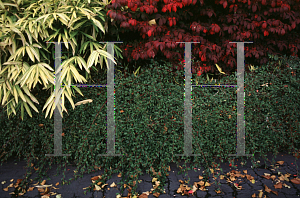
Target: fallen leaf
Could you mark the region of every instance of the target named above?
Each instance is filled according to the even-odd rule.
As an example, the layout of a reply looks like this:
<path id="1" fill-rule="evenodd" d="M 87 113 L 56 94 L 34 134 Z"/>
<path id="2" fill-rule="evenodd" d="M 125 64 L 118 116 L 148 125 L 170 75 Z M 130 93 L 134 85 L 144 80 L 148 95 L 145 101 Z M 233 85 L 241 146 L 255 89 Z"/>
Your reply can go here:
<path id="1" fill-rule="evenodd" d="M 264 184 L 265 188 L 265 191 L 269 193 L 271 192 L 271 189 L 269 188 L 265 185 Z"/>
<path id="2" fill-rule="evenodd" d="M 283 161 L 277 161 L 276 163 L 280 164 L 281 165 L 285 162 Z"/>
<path id="3" fill-rule="evenodd" d="M 95 186 L 94 190 L 98 191 L 101 190 L 100 186 L 96 185 Z"/>
<path id="4" fill-rule="evenodd" d="M 43 185 L 46 183 L 46 180 L 42 180 L 44 181 L 40 184 Z"/>
<path id="5" fill-rule="evenodd" d="M 137 198 L 148 198 L 148 195 L 144 193 L 138 196 L 140 197 Z M 120 198 L 121 198 L 121 197 L 120 196 Z"/>
<path id="6" fill-rule="evenodd" d="M 277 177 L 274 175 L 271 176 L 272 180 L 273 180 Z"/>
<path id="7" fill-rule="evenodd" d="M 86 99 L 88 100 L 84 100 L 76 103 L 75 106 L 76 106 L 83 104 L 90 103 L 94 100 L 90 99 Z"/>
<path id="8" fill-rule="evenodd" d="M 274 184 L 275 189 L 281 189 L 282 187 L 282 183 L 280 182 L 278 183 L 275 185 Z"/>
<path id="9" fill-rule="evenodd" d="M 293 178 L 295 179 L 291 179 L 290 181 L 295 184 L 300 184 L 300 179 L 298 178 Z"/>
<path id="10" fill-rule="evenodd" d="M 262 198 L 263 192 L 260 190 L 258 197 L 261 198 Z"/>
<path id="11" fill-rule="evenodd" d="M 41 196 L 48 194 L 50 191 L 50 189 L 46 188 L 44 192 L 39 195 L 43 195 Z"/>
<path id="12" fill-rule="evenodd" d="M 99 179 L 99 176 L 95 176 L 91 178 L 92 181 L 96 181 L 95 180 Z"/>
<path id="13" fill-rule="evenodd" d="M 33 191 L 34 187 L 29 187 L 27 191 Z"/>
<path id="14" fill-rule="evenodd" d="M 117 187 L 117 186 L 114 182 L 109 186 L 112 187 Z"/>
<path id="15" fill-rule="evenodd" d="M 278 196 L 278 192 L 276 191 L 270 191 L 273 193 Z"/>

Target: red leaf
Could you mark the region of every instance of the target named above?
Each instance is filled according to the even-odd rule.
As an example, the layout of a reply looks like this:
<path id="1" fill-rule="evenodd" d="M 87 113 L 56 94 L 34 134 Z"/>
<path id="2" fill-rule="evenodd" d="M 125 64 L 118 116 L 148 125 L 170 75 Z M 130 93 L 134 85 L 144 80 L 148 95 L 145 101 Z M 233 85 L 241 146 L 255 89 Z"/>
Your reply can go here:
<path id="1" fill-rule="evenodd" d="M 163 43 L 161 43 L 160 45 L 160 49 L 163 53 L 164 48 Z"/>
<path id="2" fill-rule="evenodd" d="M 163 7 L 162 10 L 162 12 L 166 12 L 167 11 L 166 7 Z"/>
<path id="3" fill-rule="evenodd" d="M 176 4 L 173 4 L 172 9 L 174 12 L 177 12 Z"/>
<path id="4" fill-rule="evenodd" d="M 226 0 L 223 4 L 223 7 L 226 8 L 227 6 L 227 2 Z"/>
<path id="5" fill-rule="evenodd" d="M 173 24 L 172 23 L 172 20 L 169 20 L 169 22 L 170 28 Z"/>
<path id="6" fill-rule="evenodd" d="M 168 7 L 167 8 L 171 14 L 172 9 L 172 5 L 170 4 L 166 6 Z"/>
<path id="7" fill-rule="evenodd" d="M 130 9 L 134 12 L 135 12 L 137 8 L 137 5 L 136 5 L 132 8 Z"/>
<path id="8" fill-rule="evenodd" d="M 178 37 L 181 41 L 182 37 L 182 34 L 180 33 L 179 32 Z"/>
<path id="9" fill-rule="evenodd" d="M 252 11 L 255 12 L 256 12 L 257 8 L 257 6 L 255 5 L 252 6 Z"/>

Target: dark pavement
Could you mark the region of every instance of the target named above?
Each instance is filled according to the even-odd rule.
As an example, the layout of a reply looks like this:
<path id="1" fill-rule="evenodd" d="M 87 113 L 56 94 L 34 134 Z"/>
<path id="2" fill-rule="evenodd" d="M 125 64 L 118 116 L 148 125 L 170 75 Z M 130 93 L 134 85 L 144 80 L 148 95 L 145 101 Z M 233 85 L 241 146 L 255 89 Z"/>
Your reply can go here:
<path id="1" fill-rule="evenodd" d="M 275 168 L 270 166 L 273 156 L 270 152 L 267 156 L 270 162 L 267 161 L 267 166 L 266 170 L 263 158 L 258 158 L 258 154 L 255 155 L 259 168 L 252 169 L 251 158 L 247 159 L 247 163 L 243 167 L 239 162 L 235 160 L 236 169 L 228 165 L 230 163 L 221 163 L 224 178 L 221 176 L 216 179 L 221 182 L 221 192 L 217 192 L 218 186 L 215 185 L 213 175 L 209 175 L 209 182 L 207 183 L 201 178 L 204 168 L 188 171 L 190 179 L 188 186 L 184 187 L 184 183 L 189 178 L 183 174 L 178 175 L 179 170 L 173 162 L 170 165 L 170 170 L 164 187 L 166 194 L 162 194 L 158 196 L 159 198 L 174 197 L 178 198 L 182 197 L 205 198 L 211 197 L 238 198 L 250 198 L 254 197 L 271 198 L 300 198 L 300 179 L 295 179 L 298 173 L 298 169 L 295 164 L 295 158 L 292 154 L 283 153 L 279 153 L 275 159 L 278 163 Z M 63 169 L 59 176 L 53 176 L 57 174 L 57 165 L 53 165 L 51 169 L 48 171 L 48 175 L 51 179 L 44 177 L 45 183 L 44 190 L 48 186 L 48 192 L 43 196 L 43 190 L 38 191 L 38 189 L 34 186 L 42 184 L 37 184 L 37 180 L 28 184 L 25 194 L 17 197 L 35 197 L 72 198 L 87 197 L 108 198 L 135 197 L 129 196 L 127 188 L 122 195 L 117 197 L 115 193 L 120 193 L 120 185 L 116 183 L 121 182 L 121 178 L 116 173 L 106 183 L 107 185 L 102 189 L 91 192 L 87 191 L 85 196 L 84 189 L 90 186 L 93 177 L 103 174 L 103 170 L 99 170 L 89 174 L 85 173 L 82 178 L 72 181 L 70 185 L 62 185 L 61 181 Z M 25 173 L 26 162 L 18 159 L 11 159 L 1 165 L 0 178 L 1 183 L 0 198 L 7 198 L 13 197 L 10 193 L 14 192 L 16 183 L 18 179 L 22 179 Z M 157 183 L 144 171 L 144 175 L 140 177 L 141 183 L 138 183 L 137 191 L 139 194 L 138 198 L 152 198 L 157 197 L 152 194 L 146 195 Z M 74 178 L 74 171 L 77 167 L 70 164 L 67 168 L 65 179 Z M 195 192 L 191 193 L 194 183 L 197 182 Z M 38 174 L 34 172 L 29 179 L 34 179 Z M 296 164 L 300 167 L 300 160 L 296 159 Z M 28 191 L 28 187 L 34 187 L 32 191 Z M 184 161 L 181 161 L 180 165 L 184 165 Z M 116 184 L 117 187 L 112 186 Z"/>

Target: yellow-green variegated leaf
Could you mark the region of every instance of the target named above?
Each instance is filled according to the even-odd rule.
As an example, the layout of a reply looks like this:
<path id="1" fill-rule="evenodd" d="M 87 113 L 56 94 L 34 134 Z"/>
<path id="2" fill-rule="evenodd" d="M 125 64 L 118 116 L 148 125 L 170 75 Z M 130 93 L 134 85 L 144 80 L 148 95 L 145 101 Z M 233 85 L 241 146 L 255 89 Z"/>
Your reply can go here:
<path id="1" fill-rule="evenodd" d="M 76 59 L 81 70 L 82 70 L 82 64 L 83 66 L 88 73 L 89 73 L 89 68 L 88 68 L 86 63 L 84 59 L 80 56 L 76 56 Z"/>
<path id="2" fill-rule="evenodd" d="M 73 77 L 77 83 L 78 82 L 83 83 L 83 81 L 87 82 L 83 76 L 78 73 L 78 71 L 73 64 L 70 66 L 70 69 L 73 75 Z"/>
<path id="3" fill-rule="evenodd" d="M 63 97 L 66 96 L 70 102 L 73 108 L 74 111 L 75 107 L 74 103 L 72 99 L 67 91 L 64 91 L 63 93 Z"/>
<path id="4" fill-rule="evenodd" d="M 44 73 L 43 68 L 42 66 L 40 69 L 40 77 L 42 80 L 45 87 L 47 86 L 48 82 L 48 81 Z"/>
<path id="5" fill-rule="evenodd" d="M 4 97 L 3 98 L 2 104 L 3 106 L 5 102 L 8 101 L 9 96 L 11 95 L 11 91 L 9 90 L 10 91 L 6 92 Z"/>
<path id="6" fill-rule="evenodd" d="M 67 49 L 69 49 L 68 45 L 69 41 L 68 40 L 65 36 L 66 35 L 61 34 L 65 45 Z"/>
<path id="7" fill-rule="evenodd" d="M 31 101 L 28 97 L 29 96 L 24 95 L 24 96 L 26 99 L 26 101 L 32 108 L 33 109 L 38 113 L 39 111 L 38 110 Z"/>
<path id="8" fill-rule="evenodd" d="M 68 25 L 68 21 L 70 21 L 70 18 L 63 13 L 58 13 L 56 14 L 60 17 L 60 21 L 67 26 Z"/>
<path id="9" fill-rule="evenodd" d="M 58 37 L 58 44 L 60 44 L 61 40 L 61 35 L 63 34 L 59 34 Z"/>
<path id="10" fill-rule="evenodd" d="M 36 58 L 40 63 L 40 58 L 38 50 L 36 51 L 32 46 L 28 46 L 29 50 L 30 49 L 32 53 Z"/>
<path id="11" fill-rule="evenodd" d="M 45 117 L 46 118 L 51 108 L 54 104 L 54 101 L 50 100 L 49 99 L 48 97 L 49 102 L 51 103 L 48 104 L 46 112 Z M 46 106 L 45 104 L 44 109 Z"/>
<path id="12" fill-rule="evenodd" d="M 21 83 L 21 87 L 25 86 L 24 85 L 27 81 L 27 80 L 30 76 L 32 72 L 35 68 L 36 67 L 32 66 L 27 70 L 26 70 L 25 74 L 22 75 L 24 76 L 15 83 L 17 84 Z"/>
<path id="13" fill-rule="evenodd" d="M 36 62 L 35 61 L 34 57 L 29 47 L 27 46 L 25 46 L 26 50 L 26 51 L 28 55 L 32 61 L 32 62 Z"/>
<path id="14" fill-rule="evenodd" d="M 34 88 L 39 80 L 39 68 L 37 65 L 36 68 L 35 73 L 36 71 L 35 76 L 35 81 L 32 83 L 34 83 L 33 86 Z"/>
<path id="15" fill-rule="evenodd" d="M 26 28 L 25 31 L 28 37 L 30 44 L 32 44 L 32 37 L 30 32 L 29 32 Z"/>
<path id="16" fill-rule="evenodd" d="M 92 20 L 97 27 L 99 27 L 100 30 L 104 33 L 105 33 L 105 31 L 101 23 L 93 17 L 91 17 Z"/>
<path id="17" fill-rule="evenodd" d="M 21 118 L 23 122 L 24 114 L 24 102 L 22 102 L 21 105 Z"/>
<path id="18" fill-rule="evenodd" d="M 15 87 L 21 99 L 25 102 L 26 102 L 26 100 L 23 94 L 23 93 L 18 85 L 15 85 Z"/>
<path id="19" fill-rule="evenodd" d="M 18 96 L 17 91 L 15 86 L 13 87 L 13 91 L 14 95 L 13 93 L 16 103 L 18 103 Z"/>
<path id="20" fill-rule="evenodd" d="M 50 105 L 53 100 L 55 95 L 55 94 L 53 91 L 51 95 L 47 100 L 46 103 L 44 106 L 42 111 L 44 111 L 45 108 L 49 105 L 50 107 L 49 103 Z"/>
<path id="21" fill-rule="evenodd" d="M 10 107 L 14 114 L 16 115 L 16 112 L 14 107 L 12 103 L 13 102 L 8 103 L 10 104 Z"/>
<path id="22" fill-rule="evenodd" d="M 23 102 L 24 105 L 26 110 L 30 117 L 32 117 L 31 111 L 30 110 L 26 102 Z"/>
<path id="23" fill-rule="evenodd" d="M 82 96 L 84 96 L 78 87 L 74 86 L 73 88 Z"/>
<path id="24" fill-rule="evenodd" d="M 10 82 L 8 81 L 6 81 L 6 84 L 9 90 L 12 91 L 12 87 L 11 89 L 12 86 Z"/>
<path id="25" fill-rule="evenodd" d="M 54 92 L 55 94 L 53 100 L 55 101 L 55 105 L 56 107 L 59 103 L 60 105 L 60 99 L 61 99 L 64 88 L 62 89 L 55 89 Z"/>
<path id="26" fill-rule="evenodd" d="M 26 86 L 23 86 L 22 88 L 26 94 L 30 97 L 32 101 L 38 104 L 39 104 L 38 100 L 31 94 Z M 25 94 L 24 96 L 26 96 Z"/>

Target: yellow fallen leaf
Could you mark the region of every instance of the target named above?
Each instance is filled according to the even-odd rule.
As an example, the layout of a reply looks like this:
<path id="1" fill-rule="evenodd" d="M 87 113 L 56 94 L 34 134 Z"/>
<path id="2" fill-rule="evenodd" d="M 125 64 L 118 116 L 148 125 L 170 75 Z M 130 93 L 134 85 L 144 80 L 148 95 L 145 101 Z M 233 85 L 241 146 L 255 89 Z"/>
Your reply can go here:
<path id="1" fill-rule="evenodd" d="M 95 186 L 95 190 L 97 191 L 101 190 L 100 186 L 96 185 Z"/>
<path id="2" fill-rule="evenodd" d="M 153 178 L 152 181 L 153 182 L 157 181 L 157 178 Z"/>
<path id="3" fill-rule="evenodd" d="M 86 99 L 88 100 L 84 100 L 76 103 L 75 106 L 76 106 L 83 104 L 90 103 L 94 100 L 90 99 Z"/>
<path id="4" fill-rule="evenodd" d="M 109 186 L 112 187 L 117 187 L 117 186 L 114 182 Z"/>

